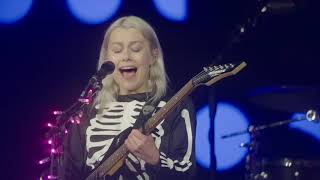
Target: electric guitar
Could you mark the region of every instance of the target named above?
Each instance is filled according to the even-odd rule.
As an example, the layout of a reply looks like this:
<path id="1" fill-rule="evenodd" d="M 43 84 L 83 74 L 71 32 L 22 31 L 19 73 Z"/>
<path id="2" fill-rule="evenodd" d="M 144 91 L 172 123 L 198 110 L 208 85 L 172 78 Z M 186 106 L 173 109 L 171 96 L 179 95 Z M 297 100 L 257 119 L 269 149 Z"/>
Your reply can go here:
<path id="1" fill-rule="evenodd" d="M 241 70 L 246 66 L 245 62 L 240 63 L 232 63 L 220 65 L 212 65 L 204 67 L 202 71 L 190 80 L 158 111 L 152 117 L 148 119 L 144 126 L 144 134 L 150 134 L 162 120 L 164 120 L 169 113 L 188 95 L 197 87 L 201 85 L 211 86 L 211 85 L 220 80 L 229 76 L 237 74 Z M 105 156 L 107 158 L 100 163 L 100 165 L 90 173 L 91 174 L 84 179 L 86 180 L 94 180 L 102 178 L 106 176 L 111 176 L 123 165 L 124 161 L 127 156 L 129 152 L 124 143 L 119 141 L 120 138 L 114 138 L 114 142 L 111 144 L 118 144 L 118 147 L 111 152 L 107 152 Z M 128 134 L 131 132 L 128 130 L 122 134 Z M 139 130 L 142 131 L 142 129 Z"/>

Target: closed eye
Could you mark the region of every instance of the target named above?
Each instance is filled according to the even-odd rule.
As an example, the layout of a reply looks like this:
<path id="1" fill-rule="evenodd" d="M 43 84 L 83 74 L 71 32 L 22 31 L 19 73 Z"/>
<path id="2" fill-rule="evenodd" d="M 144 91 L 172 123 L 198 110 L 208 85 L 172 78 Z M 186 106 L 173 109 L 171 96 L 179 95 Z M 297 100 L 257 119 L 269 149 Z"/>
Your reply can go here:
<path id="1" fill-rule="evenodd" d="M 115 43 L 111 45 L 111 51 L 115 53 L 120 53 L 122 51 L 123 47 L 122 45 L 118 43 Z"/>
<path id="2" fill-rule="evenodd" d="M 130 49 L 134 52 L 138 52 L 142 50 L 143 48 L 143 43 L 139 41 L 135 41 L 137 42 L 133 42 L 130 46 Z"/>

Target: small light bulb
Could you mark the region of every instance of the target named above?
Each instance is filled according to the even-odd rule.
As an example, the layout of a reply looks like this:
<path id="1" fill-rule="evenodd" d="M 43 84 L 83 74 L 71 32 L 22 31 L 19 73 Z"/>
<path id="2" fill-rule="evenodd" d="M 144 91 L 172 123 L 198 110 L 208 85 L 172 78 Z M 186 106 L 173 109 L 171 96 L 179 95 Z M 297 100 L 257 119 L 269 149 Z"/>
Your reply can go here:
<path id="1" fill-rule="evenodd" d="M 48 175 L 47 178 L 50 179 L 58 179 L 56 177 L 52 175 Z"/>
<path id="2" fill-rule="evenodd" d="M 50 161 L 50 159 L 51 158 L 47 157 L 43 159 L 39 161 L 38 160 L 38 164 L 40 164 L 41 165 L 46 163 Z"/>
<path id="3" fill-rule="evenodd" d="M 53 115 L 61 115 L 62 113 L 62 111 L 53 111 Z"/>

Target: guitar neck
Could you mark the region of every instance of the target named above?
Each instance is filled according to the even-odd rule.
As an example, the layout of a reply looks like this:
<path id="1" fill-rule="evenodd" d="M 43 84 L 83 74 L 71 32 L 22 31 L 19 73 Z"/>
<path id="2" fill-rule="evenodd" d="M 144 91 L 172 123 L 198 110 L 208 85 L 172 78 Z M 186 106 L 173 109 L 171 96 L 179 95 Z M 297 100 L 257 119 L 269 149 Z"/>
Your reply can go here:
<path id="1" fill-rule="evenodd" d="M 95 180 L 98 178 L 104 177 L 104 176 L 108 175 L 112 175 L 112 172 L 111 174 L 109 173 L 116 163 L 118 162 L 124 157 L 128 154 L 128 151 L 125 145 L 126 144 L 122 144 L 115 152 L 98 166 L 85 180 Z"/>
<path id="2" fill-rule="evenodd" d="M 150 134 L 156 127 L 157 125 L 161 123 L 161 122 L 170 112 L 174 110 L 177 105 L 188 95 L 191 93 L 194 88 L 194 86 L 191 80 L 171 98 L 157 113 L 146 122 L 145 127 L 145 132 L 146 134 Z"/>

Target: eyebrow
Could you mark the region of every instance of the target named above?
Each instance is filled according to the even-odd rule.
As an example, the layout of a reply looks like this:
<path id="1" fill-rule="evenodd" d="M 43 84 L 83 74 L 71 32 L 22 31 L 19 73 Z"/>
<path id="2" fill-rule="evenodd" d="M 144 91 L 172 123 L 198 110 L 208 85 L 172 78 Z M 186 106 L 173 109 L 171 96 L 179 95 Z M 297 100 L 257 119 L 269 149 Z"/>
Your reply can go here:
<path id="1" fill-rule="evenodd" d="M 145 40 L 138 40 L 136 41 L 132 41 L 128 44 L 131 45 L 137 43 L 142 43 L 143 45 L 144 41 Z M 122 45 L 122 43 L 120 42 L 112 42 L 111 45 L 115 44 L 118 45 Z"/>

